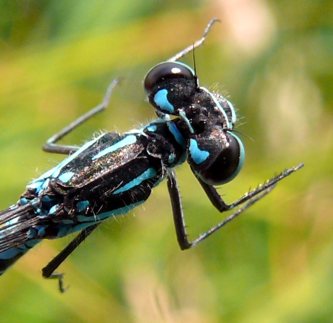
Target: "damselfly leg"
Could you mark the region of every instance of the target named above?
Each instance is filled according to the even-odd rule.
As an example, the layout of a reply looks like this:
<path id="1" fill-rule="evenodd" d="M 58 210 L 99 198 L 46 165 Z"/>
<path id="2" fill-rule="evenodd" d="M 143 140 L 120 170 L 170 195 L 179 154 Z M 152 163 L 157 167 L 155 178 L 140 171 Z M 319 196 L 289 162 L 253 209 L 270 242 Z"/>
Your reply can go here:
<path id="1" fill-rule="evenodd" d="M 302 163 L 297 166 L 287 169 L 278 175 L 272 178 L 266 182 L 260 185 L 255 189 L 244 194 L 241 198 L 230 204 L 226 204 L 213 186 L 209 185 L 198 178 L 199 181 L 207 196 L 213 205 L 222 213 L 240 206 L 235 212 L 227 217 L 217 224 L 201 234 L 196 238 L 191 241 L 188 238 L 186 227 L 185 218 L 182 207 L 180 195 L 175 174 L 172 170 L 168 174 L 168 188 L 172 206 L 173 216 L 175 228 L 179 245 L 182 250 L 191 248 L 193 247 L 223 227 L 242 213 L 247 209 L 273 190 L 278 182 L 304 166 Z"/>
<path id="2" fill-rule="evenodd" d="M 55 271 L 78 246 L 96 229 L 99 223 L 86 228 L 79 233 L 65 248 L 46 265 L 42 270 L 42 274 L 44 278 L 49 279 L 58 279 L 58 284 L 60 292 L 65 292 L 67 288 L 64 287 L 64 283 L 63 279 L 64 273 L 55 273 Z"/>
<path id="3" fill-rule="evenodd" d="M 63 138 L 71 132 L 76 128 L 97 114 L 101 112 L 106 109 L 109 104 L 112 93 L 115 86 L 119 83 L 119 79 L 115 79 L 109 85 L 102 101 L 102 102 L 75 120 L 55 134 L 49 138 L 43 147 L 43 150 L 47 152 L 53 153 L 66 154 L 70 154 L 76 151 L 80 147 L 74 146 L 57 144 L 57 142 Z"/>
<path id="4" fill-rule="evenodd" d="M 289 168 L 285 170 L 276 176 L 275 176 L 268 180 L 264 183 L 259 185 L 257 188 L 246 193 L 234 202 L 229 204 L 225 203 L 219 194 L 214 186 L 208 184 L 203 181 L 197 176 L 196 177 L 201 185 L 207 196 L 216 209 L 221 212 L 227 211 L 233 209 L 238 206 L 246 202 L 247 202 L 261 193 L 272 187 L 275 187 L 276 184 L 283 179 L 304 166 L 304 164 L 302 163 L 294 167 Z"/>

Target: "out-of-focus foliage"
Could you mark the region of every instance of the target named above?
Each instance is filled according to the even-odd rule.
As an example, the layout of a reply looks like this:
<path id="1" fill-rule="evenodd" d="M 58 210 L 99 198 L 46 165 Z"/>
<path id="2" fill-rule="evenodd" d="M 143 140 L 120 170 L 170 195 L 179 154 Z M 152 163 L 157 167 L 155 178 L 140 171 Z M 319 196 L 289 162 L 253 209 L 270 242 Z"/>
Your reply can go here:
<path id="1" fill-rule="evenodd" d="M 113 77 L 122 76 L 124 80 L 113 96 L 110 109 L 76 131 L 64 142 L 81 144 L 99 129 L 123 131 L 146 122 L 154 117 L 153 109 L 145 102 L 141 81 L 150 67 L 190 44 L 200 36 L 209 18 L 216 15 L 223 22 L 215 26 L 205 45 L 195 51 L 196 65 L 201 84 L 227 95 L 238 110 L 239 120 L 238 130 L 246 145 L 247 157 L 245 168 L 233 182 L 219 189 L 228 202 L 283 168 L 304 161 L 305 168 L 279 185 L 275 191 L 237 220 L 193 250 L 182 252 L 178 248 L 173 227 L 169 200 L 164 183 L 155 190 L 147 203 L 132 214 L 109 221 L 82 245 L 61 268 L 70 287 L 63 296 L 58 293 L 55 282 L 42 280 L 40 270 L 71 238 L 43 242 L 0 278 L 0 303 L 1 322 L 311 322 L 328 322 L 332 320 L 333 276 L 333 149 L 333 59 L 333 2 L 329 0 L 313 1 L 226 0 L 198 1 L 2 1 L 0 13 L 0 192 L 1 208 L 5 208 L 16 200 L 28 181 L 60 161 L 63 157 L 41 153 L 40 147 L 49 136 L 100 101 L 108 83 Z M 187 167 L 183 166 L 178 171 L 189 231 L 194 236 L 219 220 L 221 216 L 211 206 Z M 193 62 L 190 54 L 185 60 L 189 65 Z"/>

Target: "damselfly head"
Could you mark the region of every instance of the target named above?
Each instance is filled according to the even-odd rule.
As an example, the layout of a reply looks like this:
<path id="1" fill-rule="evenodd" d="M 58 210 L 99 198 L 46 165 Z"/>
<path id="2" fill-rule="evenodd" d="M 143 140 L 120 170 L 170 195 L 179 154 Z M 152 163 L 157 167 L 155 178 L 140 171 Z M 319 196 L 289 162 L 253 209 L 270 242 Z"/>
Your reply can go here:
<path id="1" fill-rule="evenodd" d="M 178 62 L 163 62 L 152 68 L 145 77 L 144 86 L 151 104 L 162 114 L 178 116 L 183 122 L 178 125 L 187 143 L 188 162 L 197 175 L 207 184 L 216 185 L 225 183 L 233 179 L 241 169 L 244 158 L 244 147 L 239 138 L 231 132 L 236 121 L 236 115 L 232 104 L 221 95 L 213 93 L 198 85 L 198 80 L 193 70 L 185 64 Z"/>

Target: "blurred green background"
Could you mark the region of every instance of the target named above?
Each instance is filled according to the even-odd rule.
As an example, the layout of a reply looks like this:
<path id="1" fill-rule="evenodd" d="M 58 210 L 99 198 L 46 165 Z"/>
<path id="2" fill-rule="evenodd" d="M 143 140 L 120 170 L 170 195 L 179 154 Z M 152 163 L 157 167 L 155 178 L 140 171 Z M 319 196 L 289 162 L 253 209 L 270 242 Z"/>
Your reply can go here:
<path id="1" fill-rule="evenodd" d="M 116 90 L 108 110 L 73 133 L 63 142 L 82 144 L 100 129 L 124 131 L 145 123 L 154 118 L 153 108 L 146 103 L 141 80 L 151 66 L 171 56 L 200 37 L 207 22 L 213 16 L 219 17 L 223 23 L 215 25 L 204 46 L 195 52 L 197 71 L 202 85 L 222 93 L 230 99 L 238 110 L 239 122 L 237 128 L 246 144 L 247 160 L 242 173 L 231 183 L 218 190 L 229 201 L 285 168 L 303 161 L 306 167 L 280 184 L 276 190 L 238 219 L 194 249 L 182 253 L 177 245 L 166 186 L 163 182 L 147 202 L 130 214 L 107 222 L 82 245 L 61 267 L 70 288 L 64 295 L 58 293 L 55 282 L 43 280 L 39 270 L 70 241 L 71 237 L 55 241 L 45 241 L 31 251 L 2 277 L 0 283 L 0 304 L 1 322 L 290 322 L 332 322 L 333 318 L 333 182 L 332 128 L 333 116 L 333 2 L 329 0 L 313 1 L 307 0 L 285 1 L 262 0 L 160 1 L 1 1 L 0 5 L 0 205 L 2 209 L 15 202 L 28 182 L 60 161 L 63 157 L 43 153 L 40 148 L 48 137 L 78 116 L 101 101 L 106 87 L 113 77 L 121 76 L 125 80 Z M 211 205 L 185 164 L 177 170 L 189 231 L 192 237 L 219 221 L 221 216 Z M 190 55 L 183 60 L 191 65 L 193 59 Z"/>

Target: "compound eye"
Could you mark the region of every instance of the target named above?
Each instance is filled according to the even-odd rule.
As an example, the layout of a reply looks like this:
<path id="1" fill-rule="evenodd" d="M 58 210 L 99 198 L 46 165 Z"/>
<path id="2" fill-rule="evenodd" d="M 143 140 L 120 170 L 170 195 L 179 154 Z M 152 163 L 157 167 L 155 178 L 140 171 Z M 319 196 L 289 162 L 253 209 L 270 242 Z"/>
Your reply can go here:
<path id="1" fill-rule="evenodd" d="M 239 172 L 243 164 L 245 154 L 243 145 L 239 138 L 231 132 L 226 132 L 228 144 L 220 152 L 216 151 L 214 152 L 211 150 L 210 154 L 213 160 L 210 163 L 208 167 L 205 167 L 204 164 L 200 167 L 200 165 L 195 167 L 196 172 L 204 182 L 213 185 L 219 185 L 224 184 L 232 180 Z M 213 157 L 216 153 L 216 157 L 214 160 Z M 208 164 L 210 160 L 207 158 Z"/>
<path id="2" fill-rule="evenodd" d="M 243 144 L 237 136 L 230 132 L 228 132 L 227 135 L 229 144 L 220 154 L 214 163 L 206 174 L 210 181 L 216 185 L 226 183 L 232 180 L 239 172 L 243 164 L 245 154 Z"/>
<path id="3" fill-rule="evenodd" d="M 148 95 L 150 95 L 155 87 L 160 83 L 174 78 L 181 78 L 191 80 L 195 80 L 194 72 L 186 65 L 182 63 L 178 62 L 163 62 L 153 67 L 147 74 L 144 81 L 144 88 Z"/>

